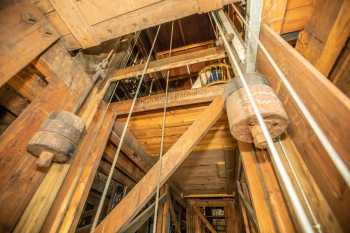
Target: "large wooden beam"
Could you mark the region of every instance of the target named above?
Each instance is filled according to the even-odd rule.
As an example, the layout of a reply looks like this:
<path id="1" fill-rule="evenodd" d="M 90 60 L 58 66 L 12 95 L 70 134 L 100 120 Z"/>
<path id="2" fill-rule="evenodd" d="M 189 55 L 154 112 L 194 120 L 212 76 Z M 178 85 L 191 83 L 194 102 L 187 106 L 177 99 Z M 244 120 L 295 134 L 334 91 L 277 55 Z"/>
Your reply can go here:
<path id="1" fill-rule="evenodd" d="M 223 97 L 217 97 L 208 108 L 189 128 L 168 151 L 163 158 L 162 167 L 162 171 L 160 179 L 161 185 L 165 183 L 169 178 L 183 162 L 188 156 L 194 147 L 203 137 L 213 125 L 218 120 L 222 114 L 224 105 L 224 101 Z M 135 216 L 138 212 L 154 194 L 158 181 L 158 175 L 160 163 L 159 160 L 140 181 L 117 206 L 98 226 L 95 232 L 117 232 Z"/>
<path id="2" fill-rule="evenodd" d="M 54 30 L 39 10 L 30 4 L 20 3 L 22 4 L 14 4 L 0 10 L 0 59 L 0 86 L 1 86 L 33 60 L 59 38 L 58 34 Z"/>
<path id="3" fill-rule="evenodd" d="M 224 91 L 224 86 L 211 86 L 213 87 L 208 87 L 186 90 L 171 92 L 168 95 L 168 100 L 167 107 L 177 107 L 194 104 L 198 104 L 207 103 L 213 100 L 215 97 L 223 95 Z M 154 95 L 145 97 L 140 97 L 136 103 L 134 107 L 133 113 L 137 113 L 146 111 L 159 110 L 164 107 L 165 94 L 158 94 Z M 132 101 L 128 100 L 126 101 L 122 101 L 116 102 L 111 104 L 111 108 L 119 115 L 127 114 L 130 109 Z"/>
<path id="4" fill-rule="evenodd" d="M 146 69 L 146 74 L 161 71 L 168 70 L 184 66 L 202 62 L 214 60 L 221 59 L 225 57 L 225 50 L 218 48 L 208 48 L 210 49 L 205 49 L 193 52 L 165 58 L 153 61 L 150 62 L 147 71 Z M 138 76 L 142 74 L 144 68 L 144 64 L 140 64 L 134 66 L 125 68 L 120 70 L 116 70 L 112 75 L 111 81 L 121 80 L 129 78 Z"/>
<path id="5" fill-rule="evenodd" d="M 125 1 L 99 0 L 83 1 L 57 0 L 50 0 L 53 6 L 74 36 L 84 48 L 98 45 L 102 42 L 151 27 L 160 24 L 188 16 L 193 14 L 205 12 L 221 8 L 227 4 L 235 0 L 189 0 L 185 1 L 181 0 L 169 0 Z"/>
<path id="6" fill-rule="evenodd" d="M 350 116 L 350 100 L 342 93 L 324 76 L 293 48 L 267 26 L 264 25 L 260 33 L 260 39 L 284 73 L 291 84 L 325 133 L 336 150 L 350 168 L 350 159 L 349 155 L 350 147 L 349 141 L 350 135 L 350 124 L 347 123 Z M 323 193 L 340 222 L 343 227 L 350 227 L 347 223 L 349 216 L 346 206 L 350 206 L 350 191 L 340 176 L 323 147 L 316 137 L 313 131 L 310 127 L 264 55 L 261 53 L 258 54 L 258 70 L 266 76 L 284 104 L 291 121 L 289 128 L 290 135 Z"/>
<path id="7" fill-rule="evenodd" d="M 320 72 L 326 76 L 331 72 L 332 68 L 336 61 L 338 56 L 344 47 L 350 35 L 350 25 L 349 27 L 350 19 L 350 2 L 345 0 L 319 0 L 315 2 L 315 8 L 312 16 L 305 28 L 305 30 L 301 32 L 296 46 L 297 50 L 315 66 Z"/>

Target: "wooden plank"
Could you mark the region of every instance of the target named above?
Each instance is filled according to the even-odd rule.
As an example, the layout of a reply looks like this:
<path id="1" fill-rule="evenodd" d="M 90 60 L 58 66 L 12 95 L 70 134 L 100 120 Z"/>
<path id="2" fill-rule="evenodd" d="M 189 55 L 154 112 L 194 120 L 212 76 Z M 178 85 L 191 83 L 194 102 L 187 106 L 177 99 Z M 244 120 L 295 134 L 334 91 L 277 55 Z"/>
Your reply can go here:
<path id="1" fill-rule="evenodd" d="M 56 63 L 50 63 L 50 59 L 45 59 L 49 57 L 59 60 L 63 63 L 65 63 L 71 59 L 73 59 L 65 54 L 66 51 L 63 47 L 61 52 L 58 47 L 54 46 L 52 51 L 48 50 L 47 54 L 43 54 L 42 65 L 40 70 L 49 77 L 49 86 L 44 90 L 48 89 L 52 92 L 51 88 L 55 90 L 56 97 L 45 96 L 41 98 L 41 101 L 48 102 L 48 105 L 56 106 L 57 104 L 61 104 L 62 108 L 57 108 L 44 110 L 45 114 L 52 111 L 56 111 L 65 110 L 74 112 L 79 108 L 81 99 L 86 93 L 86 87 L 76 88 L 73 94 L 73 89 L 69 87 L 59 75 L 63 74 L 69 77 L 74 76 L 78 69 L 74 66 L 61 67 L 57 72 L 57 66 L 53 65 Z M 25 223 L 22 229 L 26 229 L 31 232 L 36 232 L 40 230 L 45 219 L 66 175 L 69 170 L 70 164 L 69 163 L 63 165 L 53 164 L 47 172 L 45 178 L 38 188 L 38 186 L 33 186 L 34 191 L 28 194 L 30 197 L 35 193 L 28 206 L 25 214 L 20 221 Z M 79 83 L 70 85 L 72 86 L 82 84 L 80 77 L 83 79 L 86 74 L 81 72 L 81 76 L 77 76 L 71 81 Z M 82 117 L 88 127 L 90 123 L 88 121 L 89 117 L 93 118 L 94 114 L 93 111 L 92 116 L 86 115 Z M 36 205 L 35 203 L 40 203 L 40 208 L 30 208 Z M 27 124 L 33 124 L 34 119 L 29 119 Z M 31 168 L 37 170 L 33 160 Z M 62 91 L 58 94 L 56 93 L 56 89 Z M 29 142 L 27 138 L 24 142 Z M 50 189 L 50 193 L 46 191 Z M 35 218 L 35 222 L 31 220 Z M 58 169 L 60 166 L 63 168 Z M 34 102 L 38 99 L 36 98 Z"/>
<path id="2" fill-rule="evenodd" d="M 48 86 L 19 116 L 7 129 L 0 137 L 0 166 L 1 170 L 0 189 L 0 232 L 11 232 L 22 214 L 25 208 L 41 182 L 45 174 L 37 169 L 35 162 L 36 158 L 27 152 L 26 146 L 29 140 L 40 127 L 47 117 L 49 112 L 63 110 L 65 104 L 69 103 L 72 97 L 68 92 L 65 85 L 57 83 L 58 84 Z"/>
<path id="3" fill-rule="evenodd" d="M 131 160 L 137 165 L 145 172 L 149 170 L 153 164 L 154 162 L 144 148 L 137 140 L 134 135 L 129 131 L 131 130 L 127 130 L 124 140 L 122 148 L 122 150 L 128 157 Z M 120 137 L 124 128 L 125 124 L 116 121 L 112 131 L 111 138 L 112 142 L 116 145 L 118 145 L 120 141 Z"/>
<path id="4" fill-rule="evenodd" d="M 175 56 L 168 57 L 153 61 L 150 62 L 147 70 L 145 74 L 152 73 L 172 69 L 184 66 L 202 62 L 220 59 L 224 58 L 226 56 L 224 50 L 219 48 L 210 48 L 188 53 L 182 54 Z M 113 77 L 109 80 L 114 81 L 121 80 L 133 77 L 136 77 L 142 74 L 144 68 L 144 64 L 141 64 L 126 68 L 117 70 L 111 75 Z"/>
<path id="5" fill-rule="evenodd" d="M 334 68 L 329 78 L 344 94 L 350 98 L 350 43 L 348 42 L 346 47 L 343 51 L 334 67 Z"/>
<path id="6" fill-rule="evenodd" d="M 166 153 L 163 158 L 161 180 L 161 184 L 164 184 L 165 182 L 185 160 L 193 148 L 207 132 L 210 127 L 214 124 L 221 115 L 223 110 L 224 100 L 222 97 L 217 97 L 208 108 L 179 139 L 167 153 Z M 146 203 L 152 196 L 155 191 L 158 179 L 157 176 L 160 164 L 158 161 L 140 181 L 118 205 L 96 228 L 96 232 L 117 232 L 136 215 L 136 214 Z"/>
<path id="7" fill-rule="evenodd" d="M 108 0 L 83 2 L 66 0 L 50 0 L 50 1 L 71 32 L 84 48 L 95 46 L 102 42 L 151 27 L 160 24 L 174 20 L 205 11 L 209 11 L 219 8 L 235 0 L 212 0 L 205 4 L 196 0 L 189 0 L 185 2 L 181 0 L 153 0 L 131 1 L 125 2 Z"/>
<path id="8" fill-rule="evenodd" d="M 94 84 L 94 82 L 90 76 L 85 72 L 83 65 L 79 63 L 79 61 L 72 57 L 64 47 L 62 42 L 60 41 L 40 56 L 34 65 L 41 73 L 45 75 L 49 82 L 55 79 L 59 79 L 63 80 L 66 85 L 71 91 L 77 100 L 77 106 L 79 106 L 84 100 L 89 91 Z"/>
<path id="9" fill-rule="evenodd" d="M 116 167 L 132 179 L 137 183 L 143 176 L 144 172 L 130 160 L 121 152 L 119 155 L 117 162 Z M 108 143 L 105 149 L 104 156 L 111 164 L 113 160 L 117 149 L 117 147 L 111 143 Z"/>
<path id="10" fill-rule="evenodd" d="M 222 95 L 224 91 L 224 86 L 214 86 L 210 87 L 207 87 L 181 91 L 169 92 L 168 96 L 168 100 L 167 107 L 178 107 L 187 105 L 196 104 L 207 103 L 211 101 L 216 97 Z M 134 107 L 133 113 L 138 113 L 146 111 L 157 110 L 162 109 L 164 106 L 165 94 L 159 94 L 146 97 L 140 97 L 136 103 Z M 111 104 L 111 108 L 119 115 L 127 114 L 130 109 L 132 101 L 120 101 Z"/>
<path id="11" fill-rule="evenodd" d="M 0 105 L 7 109 L 10 112 L 14 115 L 18 116 L 29 104 L 29 101 L 17 93 L 13 88 L 6 84 L 4 86 L 0 87 Z"/>
<path id="12" fill-rule="evenodd" d="M 154 202 L 150 205 L 141 213 L 131 222 L 125 228 L 121 230 L 121 233 L 134 233 L 141 228 L 143 224 L 145 224 L 148 219 L 152 216 L 153 216 L 155 208 L 155 202 Z M 166 193 L 165 193 L 161 195 L 159 199 L 159 204 L 162 205 L 163 203 L 168 197 Z"/>
<path id="13" fill-rule="evenodd" d="M 282 30 L 283 25 L 287 8 L 287 4 L 288 0 L 273 0 L 271 1 L 264 1 L 263 3 L 262 16 L 262 22 L 266 23 L 268 25 L 275 31 L 279 34 Z"/>
<path id="14" fill-rule="evenodd" d="M 257 162 L 255 156 L 252 151 L 252 146 L 248 144 L 238 143 L 239 148 L 241 155 L 242 162 L 251 195 L 252 203 L 255 211 L 260 232 L 263 233 L 270 233 L 277 232 L 274 226 L 274 224 L 269 208 L 268 204 L 265 198 L 264 188 L 262 185 L 261 179 L 256 166 Z"/>
<path id="15" fill-rule="evenodd" d="M 346 164 L 350 167 L 350 157 L 348 156 L 350 149 L 350 144 L 348 143 L 350 136 L 350 125 L 346 123 L 350 117 L 350 100 L 342 93 L 325 77 L 293 48 L 269 28 L 264 25 L 260 34 L 262 41 L 270 53 L 284 73 L 295 90 L 303 100 L 305 104 Z M 266 76 L 277 93 L 283 102 L 290 119 L 289 133 L 311 172 L 341 224 L 344 227 L 348 225 L 346 216 L 348 212 L 345 207 L 350 200 L 349 190 L 334 166 L 329 157 L 295 104 L 291 99 L 290 95 L 283 85 L 263 54 L 259 53 L 258 60 L 258 70 Z"/>
<path id="16" fill-rule="evenodd" d="M 57 34 L 39 10 L 30 4 L 22 3 L 20 4 L 13 4 L 0 10 L 0 55 L 0 86 L 1 86 L 33 60 L 59 38 Z M 25 18 L 31 18 L 31 21 L 26 22 Z"/>
<path id="17" fill-rule="evenodd" d="M 306 26 L 304 31 L 300 35 L 296 47 L 299 52 L 303 54 L 320 72 L 326 76 L 328 76 L 331 70 L 346 42 L 350 34 L 350 29 L 349 25 L 350 21 L 350 16 L 348 13 L 350 10 L 350 5 L 349 1 L 339 0 L 333 1 L 330 0 L 326 1 L 316 1 L 314 12 L 309 22 Z"/>
<path id="18" fill-rule="evenodd" d="M 8 81 L 8 85 L 15 89 L 18 93 L 30 101 L 33 101 L 36 96 L 40 93 L 43 92 L 47 84 L 46 80 L 38 74 L 38 71 L 31 65 L 29 65 Z"/>
<path id="19" fill-rule="evenodd" d="M 255 152 L 256 162 L 266 194 L 265 195 L 268 201 L 270 210 L 277 228 L 277 232 L 292 233 L 298 232 L 294 226 L 293 221 L 286 201 L 280 186 L 273 167 L 271 161 L 271 159 L 267 151 L 263 150 L 258 150 Z M 251 179 L 248 176 L 247 179 Z"/>
<path id="20" fill-rule="evenodd" d="M 292 183 L 296 188 L 298 195 L 304 206 L 306 209 L 305 196 L 311 209 L 321 228 L 326 232 L 347 232 L 349 229 L 342 230 L 337 219 L 336 219 L 334 214 L 331 210 L 328 204 L 307 167 L 301 155 L 296 148 L 293 142 L 289 136 L 285 135 L 280 141 L 279 143 L 275 143 L 277 149 L 280 155 L 285 168 L 290 175 Z M 301 193 L 300 188 L 302 189 L 304 193 L 305 197 Z"/>
<path id="21" fill-rule="evenodd" d="M 112 130 L 115 117 L 112 112 L 108 112 L 105 118 L 101 120 L 102 124 L 102 127 L 97 126 L 96 128 L 101 128 L 98 132 L 97 136 L 94 140 L 94 135 L 90 138 L 85 139 L 86 144 L 81 146 L 80 153 L 84 154 L 84 156 L 88 155 L 88 159 L 85 163 L 80 165 L 83 172 L 80 177 L 78 184 L 75 188 L 75 191 L 70 201 L 68 208 L 65 212 L 58 213 L 58 217 L 60 217 L 60 214 L 64 214 L 64 218 L 63 218 L 59 232 L 74 232 L 77 226 L 90 189 L 101 159 L 103 154 L 104 149 L 108 141 L 109 136 Z M 92 147 L 87 145 L 91 145 L 91 141 L 95 141 Z M 87 147 L 91 149 L 90 151 L 85 151 Z M 75 170 L 80 169 L 75 166 L 74 168 Z"/>
<path id="22" fill-rule="evenodd" d="M 127 190 L 129 190 L 136 184 L 134 181 L 124 174 L 117 169 L 116 169 L 113 174 L 113 180 L 114 180 L 126 186 L 127 188 Z M 108 176 L 111 166 L 109 163 L 102 160 L 103 161 L 100 161 L 99 171 L 106 176 Z"/>
<path id="23" fill-rule="evenodd" d="M 93 35 L 92 29 L 86 21 L 84 17 L 79 9 L 77 4 L 72 1 L 63 0 L 50 0 L 52 5 L 61 17 L 74 36 L 79 42 L 83 48 L 89 47 L 91 45 L 97 45 L 96 40 Z"/>
<path id="24" fill-rule="evenodd" d="M 217 233 L 215 229 L 212 225 L 207 219 L 201 212 L 199 208 L 194 206 L 193 208 L 196 215 L 198 216 L 202 223 L 204 223 L 204 224 L 211 233 Z"/>

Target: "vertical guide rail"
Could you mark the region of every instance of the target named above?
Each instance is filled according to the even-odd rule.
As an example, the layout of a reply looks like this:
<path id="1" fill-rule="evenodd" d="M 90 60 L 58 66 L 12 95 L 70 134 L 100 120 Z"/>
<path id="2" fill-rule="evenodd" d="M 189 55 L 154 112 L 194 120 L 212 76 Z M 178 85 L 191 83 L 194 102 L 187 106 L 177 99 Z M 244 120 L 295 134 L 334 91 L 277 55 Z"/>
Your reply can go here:
<path id="1" fill-rule="evenodd" d="M 311 224 L 300 200 L 294 188 L 291 180 L 286 170 L 283 165 L 281 158 L 280 158 L 271 136 L 266 125 L 254 98 L 245 79 L 241 68 L 240 67 L 238 62 L 234 56 L 232 49 L 226 38 L 217 18 L 215 13 L 211 11 L 211 13 L 216 24 L 225 46 L 227 52 L 229 56 L 233 62 L 232 67 L 233 65 L 238 72 L 238 76 L 241 82 L 246 93 L 250 103 L 251 103 L 252 107 L 267 143 L 269 151 L 270 152 L 273 164 L 280 178 L 288 196 L 291 201 L 293 207 L 298 221 L 303 232 L 314 233 L 314 230 Z"/>

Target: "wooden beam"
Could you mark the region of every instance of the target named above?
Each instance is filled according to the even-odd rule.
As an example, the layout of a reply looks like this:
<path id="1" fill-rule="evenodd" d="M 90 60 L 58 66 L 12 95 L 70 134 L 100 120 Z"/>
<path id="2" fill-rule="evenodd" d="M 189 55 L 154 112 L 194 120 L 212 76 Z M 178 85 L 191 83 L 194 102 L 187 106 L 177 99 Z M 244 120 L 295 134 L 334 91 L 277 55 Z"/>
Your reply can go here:
<path id="1" fill-rule="evenodd" d="M 317 219 L 321 229 L 325 232 L 332 232 L 336 233 L 347 232 L 348 229 L 341 229 L 339 222 L 336 218 L 320 189 L 317 185 L 309 170 L 306 166 L 304 161 L 300 153 L 299 153 L 289 135 L 284 135 L 279 142 L 275 144 L 278 151 L 281 157 L 283 163 L 286 170 L 290 175 L 292 183 L 294 184 L 296 188 L 301 188 L 307 196 L 308 204 L 313 211 L 316 219 Z M 259 161 L 259 164 L 264 164 L 262 170 L 263 174 L 272 174 L 268 170 L 269 165 L 265 162 L 260 162 L 260 161 L 265 159 L 260 157 Z M 274 209 L 278 209 L 281 210 L 283 206 L 276 203 Z M 269 185 L 277 182 L 270 182 L 274 180 L 266 177 L 267 182 Z M 285 198 L 289 206 L 291 205 L 291 199 Z M 298 195 L 301 200 L 305 200 L 302 195 Z M 273 186 L 269 189 L 273 192 Z M 282 197 L 276 197 L 277 200 Z M 303 208 L 307 208 L 305 204 Z M 276 202 L 272 202 L 273 205 Z"/>
<path id="2" fill-rule="evenodd" d="M 249 187 L 251 195 L 252 203 L 254 207 L 258 225 L 261 233 L 270 233 L 277 232 L 274 226 L 274 222 L 270 212 L 268 204 L 265 198 L 264 188 L 262 183 L 260 179 L 260 175 L 258 172 L 256 165 L 256 160 L 254 155 L 252 151 L 253 149 L 251 145 L 242 143 L 238 143 L 243 165 L 244 166 L 244 170 Z"/>
<path id="3" fill-rule="evenodd" d="M 55 111 L 59 111 L 63 109 L 69 110 L 69 108 L 64 108 L 65 104 L 70 104 L 70 100 L 73 99 L 71 94 L 67 91 L 66 86 L 62 83 L 57 83 L 57 85 L 51 85 L 46 88 L 18 117 L 7 129 L 0 137 L 0 166 L 2 175 L 0 181 L 0 231 L 5 232 L 11 232 L 18 221 L 28 203 L 40 184 L 46 174 L 37 170 L 35 163 L 36 158 L 26 151 L 27 144 L 30 139 L 46 119 L 49 112 Z"/>
<path id="4" fill-rule="evenodd" d="M 201 212 L 199 208 L 194 206 L 193 208 L 195 213 L 204 224 L 211 233 L 217 233 L 215 229 L 212 225 L 207 219 Z"/>
<path id="5" fill-rule="evenodd" d="M 30 232 L 39 232 L 49 212 L 51 207 L 70 168 L 70 163 L 62 164 L 53 164 L 49 170 L 45 173 L 37 170 L 34 157 L 23 153 L 22 150 L 26 151 L 26 144 L 45 119 L 46 119 L 49 112 L 64 110 L 74 112 L 78 109 L 81 103 L 81 99 L 87 94 L 86 89 L 87 87 L 83 85 L 89 78 L 87 74 L 80 71 L 80 75 L 76 74 L 79 69 L 78 64 L 72 65 L 72 58 L 63 47 L 59 47 L 59 43 L 55 45 L 45 52 L 39 60 L 41 64 L 40 69 L 47 76 L 49 83 L 44 92 L 33 101 L 27 109 L 31 109 L 31 106 L 38 108 L 29 110 L 29 117 L 26 121 L 27 126 L 19 128 L 22 130 L 27 127 L 30 128 L 26 131 L 31 133 L 26 135 L 27 139 L 23 139 L 23 145 L 19 145 L 24 148 L 17 151 L 22 153 L 19 155 L 24 159 L 31 159 L 27 162 L 30 168 L 40 174 L 40 179 L 36 177 L 26 183 L 32 186 L 21 193 L 22 199 L 26 200 L 28 205 L 29 200 L 22 197 L 28 194 L 28 199 L 32 198 L 24 214 L 19 222 L 18 229 L 25 229 Z M 86 124 L 87 128 L 90 124 L 89 119 L 94 117 L 95 113 L 92 111 L 85 115 L 83 111 L 80 115 Z M 63 77 L 67 79 L 74 77 L 70 85 L 63 81 Z M 19 166 L 22 172 L 27 172 L 17 161 L 13 167 Z M 32 208 L 36 203 L 40 203 L 40 208 Z M 57 60 L 62 64 L 66 64 L 66 66 L 63 65 L 57 66 Z M 9 174 L 16 171 L 12 168 Z M 20 201 L 15 201 L 17 206 Z M 92 102 L 98 102 L 97 98 Z M 36 116 L 38 109 L 40 114 Z M 45 179 L 41 178 L 46 174 Z M 41 109 L 37 107 L 45 106 Z M 19 135 L 17 132 L 13 135 Z M 71 88 L 74 86 L 79 88 Z"/>
<path id="6" fill-rule="evenodd" d="M 66 211 L 65 219 L 69 219 L 72 221 L 70 222 L 65 221 L 65 227 L 70 227 L 73 221 L 76 225 L 78 223 L 79 217 L 83 208 L 94 177 L 94 175 L 89 174 L 97 170 L 99 160 L 102 156 L 103 150 L 113 125 L 113 119 L 116 117 L 110 112 L 104 120 L 102 118 L 100 113 L 100 118 L 96 118 L 96 124 L 92 125 L 93 128 L 98 128 L 98 125 L 104 123 L 100 131 L 89 129 L 87 134 L 84 138 L 75 156 L 79 158 L 88 156 L 89 160 L 84 164 L 84 171 L 79 182 L 79 187 L 75 190 L 77 190 L 72 197 L 73 202 L 72 206 L 69 206 L 67 213 Z M 39 232 L 46 216 L 44 212 L 47 214 L 51 206 L 45 200 L 37 198 L 39 201 L 30 203 L 26 209 L 19 223 L 16 227 L 15 232 L 22 232 L 20 233 L 29 232 Z M 55 192 L 57 193 L 62 183 L 65 176 L 58 176 L 61 174 L 58 172 L 56 177 L 52 176 L 47 176 L 47 178 L 52 178 L 51 187 L 45 186 L 39 186 L 42 188 L 47 188 L 44 190 L 39 189 L 36 193 L 37 196 L 40 196 L 42 192 Z M 53 169 L 57 169 L 61 171 L 65 171 L 69 169 L 69 164 L 61 165 L 54 164 Z M 89 146 L 96 134 L 99 136 L 97 137 L 98 142 L 93 146 Z M 79 164 L 80 161 L 76 160 L 74 164 L 75 168 L 74 170 L 78 170 Z M 34 195 L 33 199 L 37 199 Z"/>
<path id="7" fill-rule="evenodd" d="M 50 0 L 53 6 L 74 36 L 84 48 L 95 46 L 102 42 L 151 27 L 198 13 L 206 12 L 220 8 L 235 0 L 189 0 L 185 2 L 181 0 L 162 0 L 132 1 L 124 2 L 108 0 L 92 0 L 88 2 L 81 2 L 65 0 Z"/>
<path id="8" fill-rule="evenodd" d="M 92 184 L 94 178 L 97 170 L 99 166 L 99 162 L 102 157 L 104 149 L 108 141 L 109 136 L 112 130 L 113 124 L 116 116 L 109 111 L 104 119 L 98 119 L 102 126 L 98 125 L 95 126 L 96 130 L 92 128 L 92 132 L 90 137 L 85 137 L 79 150 L 76 156 L 82 157 L 79 155 L 89 156 L 85 163 L 81 167 L 75 166 L 73 170 L 83 169 L 79 179 L 78 184 L 75 188 L 68 206 L 64 211 L 60 210 L 57 215 L 58 219 L 59 217 L 64 216 L 63 220 L 59 220 L 61 223 L 60 232 L 71 232 L 75 231 L 82 212 Z M 97 137 L 95 138 L 94 132 L 98 131 Z M 90 147 L 92 141 L 96 142 Z M 99 114 L 101 118 L 103 114 Z M 67 200 L 64 199 L 63 202 Z"/>
<path id="9" fill-rule="evenodd" d="M 301 32 L 296 46 L 297 50 L 315 66 L 323 75 L 328 76 L 340 53 L 344 47 L 350 35 L 350 29 L 349 25 L 350 21 L 350 2 L 345 0 L 339 0 L 335 1 L 331 0 L 323 1 L 316 1 L 313 15 L 306 26 L 304 31 Z"/>
<path id="10" fill-rule="evenodd" d="M 348 156 L 350 149 L 350 144 L 347 142 L 350 137 L 350 124 L 347 124 L 350 114 L 350 100 L 324 76 L 292 47 L 266 25 L 264 25 L 260 33 L 260 39 L 283 72 L 295 90 L 299 95 L 336 150 L 349 168 L 350 166 L 350 157 Z M 258 58 L 258 71 L 265 75 L 283 102 L 290 119 L 289 133 L 295 143 L 305 162 L 325 196 L 336 216 L 341 223 L 342 227 L 348 227 L 347 220 L 350 216 L 345 206 L 350 205 L 350 190 L 343 181 L 328 155 L 305 119 L 267 60 L 263 54 L 259 51 Z"/>
<path id="11" fill-rule="evenodd" d="M 32 61 L 60 37 L 58 35 L 48 22 L 43 15 L 37 8 L 30 4 L 24 3 L 19 4 L 13 4 L 0 10 L 0 55 L 0 87 L 4 84 L 17 73 Z"/>
<path id="12" fill-rule="evenodd" d="M 280 34 L 282 32 L 283 24 L 284 24 L 287 7 L 288 0 L 274 0 L 272 1 L 264 1 L 263 3 L 262 16 L 262 21 L 268 25 L 275 31 Z"/>
<path id="13" fill-rule="evenodd" d="M 172 196 L 171 191 L 170 193 L 168 189 L 169 197 L 169 205 L 171 216 L 172 221 L 175 227 L 175 232 L 177 233 L 181 233 L 181 229 L 176 217 L 175 209 L 174 208 Z"/>
<path id="14" fill-rule="evenodd" d="M 146 74 L 172 69 L 184 66 L 202 62 L 220 59 L 225 58 L 225 50 L 218 48 L 210 48 L 188 53 L 164 58 L 150 62 L 147 70 Z M 131 67 L 123 68 L 125 69 L 116 70 L 112 75 L 111 81 L 116 81 L 138 76 L 142 74 L 144 68 L 144 64 L 140 64 Z"/>
<path id="15" fill-rule="evenodd" d="M 188 156 L 194 147 L 213 125 L 221 116 L 223 111 L 224 103 L 223 97 L 217 97 L 208 108 L 189 128 L 168 151 L 163 158 L 161 179 L 160 177 L 161 184 L 164 184 Z M 158 179 L 157 175 L 159 171 L 160 162 L 158 161 L 139 182 L 118 205 L 98 226 L 95 232 L 118 232 L 125 224 L 129 222 L 146 203 L 151 198 L 155 191 Z"/>
<path id="16" fill-rule="evenodd" d="M 225 86 L 215 86 L 199 88 L 188 90 L 177 91 L 173 92 L 169 92 L 168 97 L 168 107 L 179 107 L 187 105 L 196 104 L 203 104 L 212 101 L 215 97 L 223 95 Z M 134 107 L 133 113 L 138 113 L 147 111 L 158 110 L 163 109 L 164 105 L 165 94 L 159 94 L 145 97 L 140 97 L 136 103 Z M 132 101 L 128 100 L 126 101 L 122 101 L 116 102 L 111 104 L 111 108 L 119 115 L 124 115 L 128 113 L 130 109 Z"/>
<path id="17" fill-rule="evenodd" d="M 120 153 L 117 161 L 116 168 L 117 168 L 137 183 L 143 176 L 144 172 L 130 160 L 126 157 L 124 153 Z M 104 153 L 106 160 L 112 163 L 113 160 L 116 152 L 117 148 L 114 144 L 110 143 L 108 143 L 105 149 L 105 153 Z"/>
<path id="18" fill-rule="evenodd" d="M 122 150 L 128 158 L 134 162 L 137 165 L 145 172 L 147 172 L 151 167 L 154 163 L 154 160 L 151 159 L 150 155 L 146 152 L 144 148 L 137 140 L 130 130 L 127 130 L 122 148 Z M 114 125 L 113 130 L 111 136 L 111 141 L 116 145 L 118 145 L 120 140 L 120 135 L 121 137 L 123 129 L 125 125 L 126 124 L 116 121 Z"/>
<path id="19" fill-rule="evenodd" d="M 132 221 L 127 225 L 126 225 L 124 229 L 121 230 L 121 233 L 134 233 L 141 228 L 143 224 L 145 224 L 150 217 L 154 214 L 155 207 L 155 203 L 153 203 L 150 205 Z M 159 204 L 161 205 L 166 201 L 168 197 L 167 193 L 165 193 L 161 195 L 159 199 Z"/>

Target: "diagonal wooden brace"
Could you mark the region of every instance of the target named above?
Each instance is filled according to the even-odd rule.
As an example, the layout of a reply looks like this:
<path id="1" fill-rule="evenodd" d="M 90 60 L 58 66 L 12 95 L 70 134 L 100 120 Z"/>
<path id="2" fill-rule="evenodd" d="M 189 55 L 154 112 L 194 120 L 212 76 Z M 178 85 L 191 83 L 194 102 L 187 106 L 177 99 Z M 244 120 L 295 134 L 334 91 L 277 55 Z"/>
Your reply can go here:
<path id="1" fill-rule="evenodd" d="M 176 170 L 181 165 L 191 152 L 196 144 L 205 136 L 208 131 L 216 122 L 221 116 L 224 110 L 224 98 L 221 96 L 215 98 L 206 111 L 201 114 L 198 118 L 168 151 L 163 157 L 162 162 L 161 185 L 163 185 Z M 113 209 L 97 227 L 94 233 L 105 232 L 119 232 L 121 228 L 131 220 L 151 198 L 155 192 L 157 186 L 160 161 L 158 161 L 139 182 L 118 205 L 117 207 Z"/>

